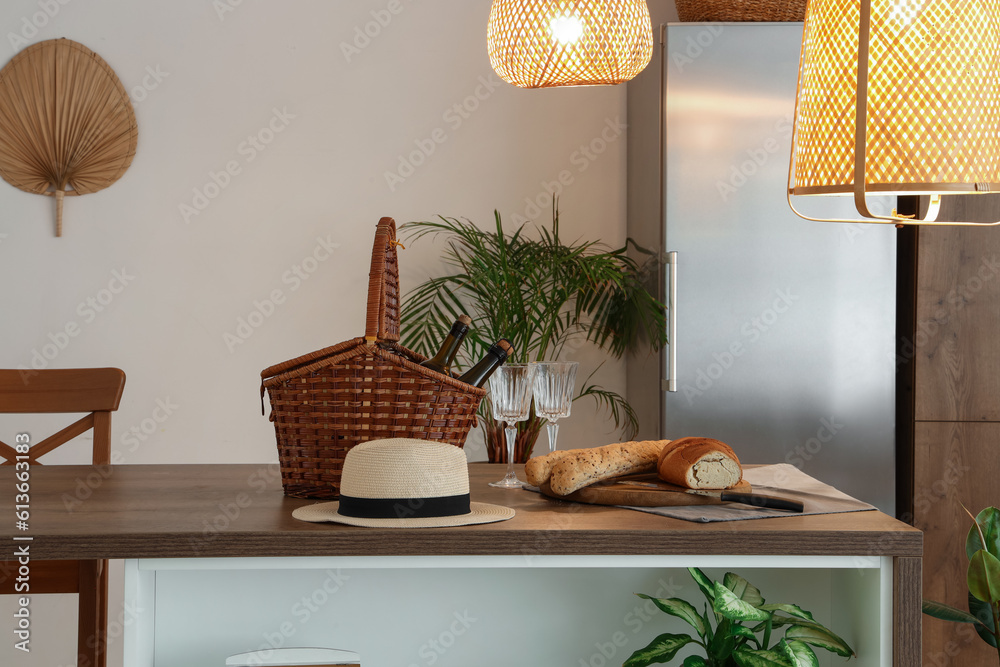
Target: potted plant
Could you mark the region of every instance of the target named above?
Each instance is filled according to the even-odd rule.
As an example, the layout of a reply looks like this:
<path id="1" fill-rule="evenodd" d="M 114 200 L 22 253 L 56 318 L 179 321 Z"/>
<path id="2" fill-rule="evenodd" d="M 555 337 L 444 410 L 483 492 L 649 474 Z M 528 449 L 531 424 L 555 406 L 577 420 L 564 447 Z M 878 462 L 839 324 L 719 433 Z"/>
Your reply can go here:
<path id="1" fill-rule="evenodd" d="M 1000 511 L 995 507 L 988 507 L 974 517 L 965 509 L 974 522 L 965 540 L 965 550 L 970 563 L 967 570 L 968 600 L 968 612 L 939 602 L 923 600 L 923 612 L 929 616 L 953 622 L 973 624 L 979 636 L 988 644 L 998 650 L 998 659 L 1000 659 L 1000 584 Z"/>
<path id="2" fill-rule="evenodd" d="M 467 220 L 443 217 L 435 221 L 413 222 L 401 226 L 408 240 L 416 241 L 428 235 L 444 237 L 445 247 L 442 259 L 449 273 L 423 282 L 404 298 L 401 313 L 403 344 L 425 355 L 432 355 L 459 314 L 467 314 L 474 320 L 457 361 L 458 368 L 476 362 L 497 339 L 506 338 L 513 344 L 517 361 L 555 360 L 569 347 L 588 340 L 618 358 L 637 347 L 643 335 L 656 351 L 666 342 L 664 308 L 646 286 L 646 272 L 627 253 L 629 245 L 614 250 L 594 241 L 565 242 L 560 235 L 558 205 L 553 201 L 552 227 L 538 226 L 535 235 L 524 224 L 511 232 L 504 231 L 500 214 L 495 211 L 495 226 L 486 231 Z M 638 426 L 634 410 L 622 396 L 592 383 L 593 371 L 576 394 L 576 399 L 589 398 L 608 412 L 626 440 L 634 436 Z M 487 400 L 481 410 L 489 461 L 507 462 L 502 424 L 492 419 Z M 527 461 L 544 422 L 533 411 L 527 421 L 519 422 L 514 461 Z"/>
<path id="3" fill-rule="evenodd" d="M 816 667 L 819 663 L 813 647 L 818 647 L 848 658 L 854 655 L 853 649 L 841 638 L 815 620 L 812 614 L 793 604 L 783 603 L 766 604 L 759 590 L 736 573 L 726 573 L 722 582 L 710 580 L 699 568 L 687 568 L 708 602 L 700 614 L 694 605 L 680 598 L 660 599 L 638 593 L 641 598 L 650 600 L 662 611 L 685 621 L 695 629 L 697 637 L 685 634 L 661 634 L 647 646 L 633 653 L 622 667 L 645 667 L 649 665 L 670 662 L 682 648 L 690 644 L 700 645 L 706 656 L 692 655 L 683 660 L 683 667 Z M 775 641 L 774 631 L 783 627 L 783 635 Z"/>

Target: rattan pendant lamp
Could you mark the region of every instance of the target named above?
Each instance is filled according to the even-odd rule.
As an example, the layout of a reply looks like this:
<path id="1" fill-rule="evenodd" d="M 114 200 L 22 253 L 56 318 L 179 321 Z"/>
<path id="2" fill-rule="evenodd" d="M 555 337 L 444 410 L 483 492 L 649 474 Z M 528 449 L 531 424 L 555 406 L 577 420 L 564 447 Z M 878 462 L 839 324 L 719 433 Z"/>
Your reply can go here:
<path id="1" fill-rule="evenodd" d="M 649 63 L 653 49 L 651 20 L 645 0 L 494 0 L 491 7 L 487 37 L 489 57 L 493 68 L 504 81 L 523 88 L 594 85 L 615 85 L 632 79 Z"/>
<path id="2" fill-rule="evenodd" d="M 1000 192 L 1000 0 L 810 0 L 805 17 L 788 191 L 789 204 L 801 218 L 818 220 L 795 210 L 796 195 L 852 195 L 861 219 L 830 221 L 896 224 L 974 224 L 936 221 L 941 195 Z M 878 215 L 870 211 L 869 195 L 931 195 L 931 204 L 925 219 L 917 220 L 896 214 Z"/>

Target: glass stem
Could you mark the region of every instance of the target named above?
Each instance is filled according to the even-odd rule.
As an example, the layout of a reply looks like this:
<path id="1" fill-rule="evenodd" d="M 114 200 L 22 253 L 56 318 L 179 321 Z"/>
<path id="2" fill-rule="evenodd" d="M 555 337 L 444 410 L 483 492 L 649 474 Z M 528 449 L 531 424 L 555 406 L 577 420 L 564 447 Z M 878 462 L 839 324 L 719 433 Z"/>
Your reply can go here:
<path id="1" fill-rule="evenodd" d="M 558 424 L 554 421 L 549 421 L 547 424 L 547 428 L 549 444 L 550 453 L 556 451 L 557 444 Z"/>
<path id="2" fill-rule="evenodd" d="M 507 445 L 507 454 L 508 462 L 507 475 L 510 479 L 515 477 L 514 464 L 514 452 L 517 430 L 516 425 L 512 425 L 508 422 L 505 429 Z"/>

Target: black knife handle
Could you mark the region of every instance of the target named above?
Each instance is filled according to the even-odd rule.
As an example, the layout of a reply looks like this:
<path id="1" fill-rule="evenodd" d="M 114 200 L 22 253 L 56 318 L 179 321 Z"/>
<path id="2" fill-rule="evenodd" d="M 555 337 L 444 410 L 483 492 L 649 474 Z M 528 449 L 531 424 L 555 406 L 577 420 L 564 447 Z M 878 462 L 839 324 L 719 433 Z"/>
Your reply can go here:
<path id="1" fill-rule="evenodd" d="M 786 510 L 800 513 L 804 511 L 804 504 L 798 501 L 770 496 L 735 492 L 723 491 L 720 496 L 721 501 L 735 502 L 760 507 L 782 510 Z"/>

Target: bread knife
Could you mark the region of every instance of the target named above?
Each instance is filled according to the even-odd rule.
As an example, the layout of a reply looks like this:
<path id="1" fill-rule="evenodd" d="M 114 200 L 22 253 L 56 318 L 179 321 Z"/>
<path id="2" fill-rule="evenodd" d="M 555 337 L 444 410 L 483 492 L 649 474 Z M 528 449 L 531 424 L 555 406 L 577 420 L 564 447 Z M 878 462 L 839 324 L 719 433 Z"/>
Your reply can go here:
<path id="1" fill-rule="evenodd" d="M 678 488 L 677 492 L 716 498 L 724 502 L 732 502 L 765 508 L 790 511 L 800 513 L 804 511 L 804 506 L 802 502 L 789 499 L 759 494 L 725 490 L 707 489 L 682 489 Z M 621 481 L 620 484 L 629 484 L 664 490 L 661 486 L 652 483 Z"/>

